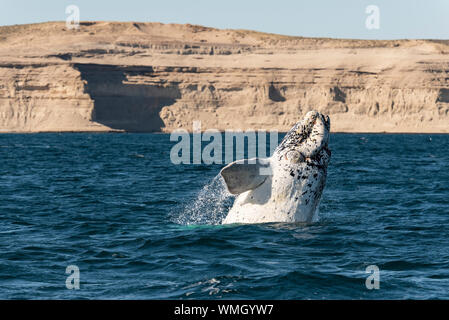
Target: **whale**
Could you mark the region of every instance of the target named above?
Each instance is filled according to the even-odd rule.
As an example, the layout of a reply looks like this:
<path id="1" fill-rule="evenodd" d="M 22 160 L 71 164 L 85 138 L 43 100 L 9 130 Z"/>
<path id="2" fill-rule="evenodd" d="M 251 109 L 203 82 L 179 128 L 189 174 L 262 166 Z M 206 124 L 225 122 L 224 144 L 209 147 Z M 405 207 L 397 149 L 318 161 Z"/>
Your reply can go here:
<path id="1" fill-rule="evenodd" d="M 318 206 L 326 183 L 327 171 L 331 156 L 331 152 L 329 148 L 330 126 L 329 116 L 322 114 L 317 111 L 309 111 L 302 120 L 298 121 L 285 136 L 269 158 L 260 158 L 242 159 L 231 163 L 221 169 L 220 173 L 229 192 L 236 197 L 232 207 L 221 224 L 246 224 L 279 222 L 284 223 L 309 223 L 316 222 L 318 218 Z"/>

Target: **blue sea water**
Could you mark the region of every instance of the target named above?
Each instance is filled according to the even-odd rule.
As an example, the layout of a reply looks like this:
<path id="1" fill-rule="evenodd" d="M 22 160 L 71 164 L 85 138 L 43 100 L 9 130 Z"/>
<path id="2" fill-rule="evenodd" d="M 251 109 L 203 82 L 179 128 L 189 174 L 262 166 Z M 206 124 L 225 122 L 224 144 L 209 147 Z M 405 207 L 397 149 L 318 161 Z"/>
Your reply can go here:
<path id="1" fill-rule="evenodd" d="M 217 177 L 221 165 L 175 165 L 170 162 L 170 149 L 174 144 L 166 134 L 116 134 L 56 133 L 52 134 L 0 134 L 0 299 L 277 299 L 449 299 L 449 135 L 332 134 L 331 141 L 332 157 L 328 172 L 328 181 L 321 201 L 319 222 L 309 225 L 270 224 L 221 226 L 217 224 L 232 202 Z M 66 289 L 66 268 L 76 264 L 80 272 L 80 290 Z M 380 271 L 380 289 L 368 290 L 365 284 L 368 265 L 376 265 Z"/>

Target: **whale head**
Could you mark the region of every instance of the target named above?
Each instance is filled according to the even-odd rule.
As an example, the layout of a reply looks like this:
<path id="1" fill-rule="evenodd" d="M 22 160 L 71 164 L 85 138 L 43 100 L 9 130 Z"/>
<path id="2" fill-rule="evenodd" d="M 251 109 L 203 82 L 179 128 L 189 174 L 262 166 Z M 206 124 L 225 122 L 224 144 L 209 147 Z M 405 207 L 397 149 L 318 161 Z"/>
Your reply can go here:
<path id="1" fill-rule="evenodd" d="M 278 158 L 278 161 L 286 160 L 291 163 L 298 163 L 302 162 L 317 166 L 326 169 L 329 162 L 331 153 L 328 146 L 330 133 L 330 120 L 328 116 L 315 111 L 310 111 L 305 115 L 304 119 L 298 121 L 286 135 L 273 154 L 272 158 Z"/>
<path id="2" fill-rule="evenodd" d="M 309 111 L 304 118 L 295 124 L 275 150 L 272 156 L 266 159 L 249 159 L 236 161 L 228 165 L 220 171 L 230 193 L 238 195 L 231 209 L 223 223 L 251 223 L 274 222 L 311 222 L 315 220 L 317 208 L 326 182 L 327 170 L 331 155 L 329 147 L 330 125 L 329 117 L 316 111 Z"/>

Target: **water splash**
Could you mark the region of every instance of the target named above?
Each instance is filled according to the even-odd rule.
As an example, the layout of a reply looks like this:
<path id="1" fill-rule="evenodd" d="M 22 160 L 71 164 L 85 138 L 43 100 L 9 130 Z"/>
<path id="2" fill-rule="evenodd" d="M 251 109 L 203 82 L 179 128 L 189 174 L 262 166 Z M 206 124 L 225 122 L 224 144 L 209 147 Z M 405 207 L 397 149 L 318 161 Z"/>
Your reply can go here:
<path id="1" fill-rule="evenodd" d="M 172 214 L 172 221 L 178 224 L 185 225 L 216 225 L 220 224 L 226 216 L 234 201 L 234 196 L 228 192 L 224 181 L 221 175 L 217 175 L 207 184 L 203 188 L 192 202 L 187 203 L 177 210 L 175 214 Z"/>

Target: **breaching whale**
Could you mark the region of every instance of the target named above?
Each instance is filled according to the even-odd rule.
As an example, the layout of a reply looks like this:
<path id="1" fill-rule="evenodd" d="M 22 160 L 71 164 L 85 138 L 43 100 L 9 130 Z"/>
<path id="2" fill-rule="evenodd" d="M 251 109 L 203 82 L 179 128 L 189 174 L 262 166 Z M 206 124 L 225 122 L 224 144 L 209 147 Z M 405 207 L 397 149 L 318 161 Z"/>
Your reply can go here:
<path id="1" fill-rule="evenodd" d="M 261 159 L 255 158 L 235 161 L 223 168 L 220 172 L 230 193 L 237 196 L 231 209 L 222 224 L 241 223 L 294 222 L 312 222 L 316 220 L 318 206 L 326 180 L 327 168 L 330 160 L 331 152 L 328 146 L 329 141 L 330 121 L 329 117 L 316 111 L 309 111 L 303 119 L 295 124 L 275 150 L 271 158 Z"/>

